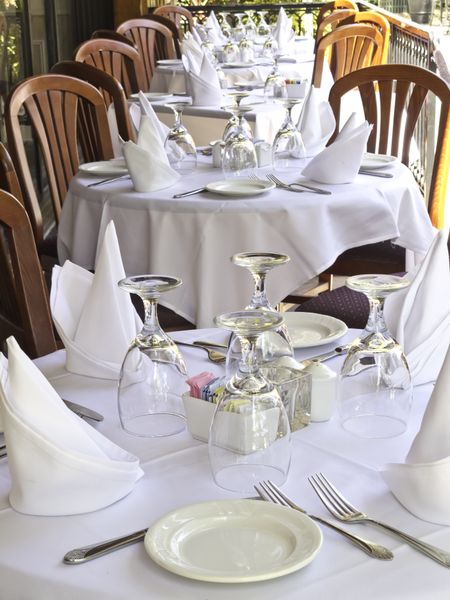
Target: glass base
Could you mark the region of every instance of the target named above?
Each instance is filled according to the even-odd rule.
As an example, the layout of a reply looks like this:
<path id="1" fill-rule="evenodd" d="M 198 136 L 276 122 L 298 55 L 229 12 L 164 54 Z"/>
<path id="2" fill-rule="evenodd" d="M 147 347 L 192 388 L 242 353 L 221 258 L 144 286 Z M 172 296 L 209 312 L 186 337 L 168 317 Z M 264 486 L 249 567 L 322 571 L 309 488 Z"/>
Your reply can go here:
<path id="1" fill-rule="evenodd" d="M 165 437 L 177 434 L 181 432 L 185 429 L 186 420 L 183 415 L 176 413 L 154 413 L 139 415 L 129 419 L 122 420 L 122 426 L 125 431 L 130 434 L 141 437 Z"/>
<path id="2" fill-rule="evenodd" d="M 256 492 L 254 486 L 261 481 L 270 479 L 275 484 L 279 486 L 285 482 L 287 477 L 286 473 L 275 467 L 268 465 L 236 464 L 238 465 L 227 466 L 214 473 L 214 479 L 216 484 L 226 490 L 248 494 L 254 496 Z"/>
<path id="3" fill-rule="evenodd" d="M 406 431 L 407 427 L 407 423 L 399 419 L 384 415 L 369 414 L 348 418 L 342 421 L 342 425 L 345 430 L 361 438 L 376 439 L 390 438 L 400 435 Z"/>

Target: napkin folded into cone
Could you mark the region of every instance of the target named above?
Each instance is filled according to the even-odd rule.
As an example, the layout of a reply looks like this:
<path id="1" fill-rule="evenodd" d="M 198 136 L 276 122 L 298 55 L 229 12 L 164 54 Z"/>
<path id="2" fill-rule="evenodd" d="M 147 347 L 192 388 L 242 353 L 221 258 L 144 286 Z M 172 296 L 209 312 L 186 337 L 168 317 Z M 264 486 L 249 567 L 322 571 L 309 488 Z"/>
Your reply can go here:
<path id="1" fill-rule="evenodd" d="M 131 141 L 126 142 L 123 147 L 124 156 L 129 173 L 132 180 L 135 191 L 140 192 L 148 192 L 160 190 L 169 187 L 179 180 L 180 176 L 170 165 L 165 149 L 160 136 L 159 129 L 151 118 L 146 115 L 142 115 L 138 135 L 137 144 Z"/>
<path id="2" fill-rule="evenodd" d="M 389 296 L 385 301 L 384 316 L 389 331 L 404 349 L 414 385 L 436 381 L 450 342 L 450 284 L 449 257 L 447 245 L 448 229 L 437 233 L 424 259 L 407 277 L 412 281 L 409 286 Z"/>
<path id="3" fill-rule="evenodd" d="M 450 380 L 450 347 L 449 347 L 434 389 L 426 409 L 419 431 L 414 440 L 406 459 L 405 464 L 386 464 L 382 470 L 381 474 L 395 496 L 404 507 L 420 519 L 444 525 L 450 525 L 450 404 L 449 400 Z"/>
<path id="4" fill-rule="evenodd" d="M 98 510 L 115 502 L 131 492 L 135 484 L 143 475 L 138 459 L 113 443 L 67 408 L 57 393 L 39 370 L 20 348 L 15 339 L 11 336 L 7 341 L 9 358 L 6 377 L 4 357 L 1 363 L 0 405 L 3 416 L 6 443 L 8 450 L 8 464 L 11 476 L 10 504 L 18 512 L 35 515 L 66 515 L 83 513 Z"/>
<path id="5" fill-rule="evenodd" d="M 201 46 L 201 42 L 199 42 L 188 32 L 185 37 L 181 44 L 181 49 L 182 57 L 185 57 L 190 70 L 197 74 L 200 72 L 202 62 L 204 54 L 203 50 Z"/>
<path id="6" fill-rule="evenodd" d="M 343 184 L 353 182 L 358 173 L 372 127 L 367 121 L 358 126 L 352 126 L 356 116 L 352 114 L 332 144 L 314 157 L 302 171 L 302 175 L 310 179 L 321 183 L 336 184 Z"/>
<path id="7" fill-rule="evenodd" d="M 204 54 L 201 62 L 200 69 L 196 72 L 197 65 L 193 63 L 188 56 L 184 55 L 182 58 L 186 73 L 186 88 L 188 92 L 192 97 L 192 103 L 196 106 L 213 106 L 217 107 L 221 105 L 223 100 L 222 92 L 218 75 L 215 69 L 206 54 Z"/>
<path id="8" fill-rule="evenodd" d="M 209 40 L 216 46 L 224 45 L 227 41 L 227 37 L 223 34 L 220 26 L 214 11 L 211 11 L 205 22 L 205 27 L 208 33 Z"/>
<path id="9" fill-rule="evenodd" d="M 297 127 L 302 136 L 306 152 L 306 156 L 314 156 L 323 150 L 334 131 L 336 126 L 336 122 L 334 114 L 328 101 L 323 99 L 321 91 L 311 85 L 298 121 Z"/>
<path id="10" fill-rule="evenodd" d="M 273 32 L 273 38 L 278 42 L 278 49 L 280 53 L 292 52 L 293 50 L 295 38 L 295 33 L 292 27 L 292 18 L 288 17 L 283 7 L 281 7 L 277 18 L 277 22 Z"/>
<path id="11" fill-rule="evenodd" d="M 61 267 L 57 266 L 53 269 L 50 302 L 53 321 L 66 349 L 66 369 L 71 372 L 88 376 L 109 379 L 118 379 L 122 362 L 133 339 L 142 328 L 142 324 L 132 304 L 129 294 L 120 289 L 117 284 L 125 275 L 113 221 L 107 227 L 94 274 L 68 261 Z"/>

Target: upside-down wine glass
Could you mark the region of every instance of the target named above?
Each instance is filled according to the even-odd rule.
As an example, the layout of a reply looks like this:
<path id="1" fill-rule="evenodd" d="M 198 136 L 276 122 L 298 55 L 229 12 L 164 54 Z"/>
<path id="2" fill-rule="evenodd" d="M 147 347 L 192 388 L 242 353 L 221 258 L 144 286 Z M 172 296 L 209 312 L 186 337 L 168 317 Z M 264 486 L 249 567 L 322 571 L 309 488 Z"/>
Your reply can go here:
<path id="1" fill-rule="evenodd" d="M 236 130 L 237 126 L 241 125 L 250 139 L 253 139 L 253 134 L 250 126 L 248 122 L 244 117 L 239 124 L 239 119 L 235 110 L 235 108 L 240 108 L 242 100 L 246 98 L 250 95 L 250 92 L 241 90 L 242 91 L 227 92 L 227 95 L 233 100 L 233 105 L 222 107 L 232 113 L 232 115 L 226 124 L 222 138 L 225 142 L 230 134 Z"/>
<path id="2" fill-rule="evenodd" d="M 217 325 L 233 332 L 238 337 L 242 351 L 237 372 L 228 381 L 219 396 L 218 403 L 211 425 L 208 445 L 210 463 L 214 479 L 218 486 L 236 492 L 253 494 L 255 484 L 262 480 L 269 479 L 281 486 L 287 478 L 291 460 L 290 429 L 287 413 L 278 392 L 271 383 L 261 374 L 257 344 L 261 335 L 281 326 L 283 319 L 280 314 L 268 311 L 250 310 L 224 314 L 216 318 Z"/>
<path id="3" fill-rule="evenodd" d="M 192 137 L 186 128 L 182 123 L 182 114 L 185 107 L 191 104 L 188 102 L 173 102 L 165 105 L 173 110 L 175 117 L 175 121 L 174 125 L 169 131 L 165 141 L 165 149 L 168 155 L 172 167 L 176 170 L 182 173 L 188 173 L 194 170 L 197 164 L 197 153 L 195 143 Z"/>
<path id="4" fill-rule="evenodd" d="M 306 154 L 305 148 L 301 134 L 295 125 L 292 116 L 292 111 L 295 106 L 299 104 L 303 100 L 291 98 L 286 98 L 278 101 L 286 107 L 286 114 L 285 119 L 280 129 L 275 136 L 272 148 L 272 162 L 274 170 L 279 172 L 294 169 L 299 172 L 299 166 L 295 159 L 301 159 L 305 158 Z"/>
<path id="5" fill-rule="evenodd" d="M 352 289 L 363 293 L 368 297 L 370 305 L 370 315 L 366 328 L 356 340 L 351 344 L 341 370 L 339 392 L 339 410 L 341 422 L 345 429 L 361 437 L 370 438 L 386 438 L 401 434 L 406 431 L 412 398 L 412 388 L 410 372 L 404 353 L 399 343 L 391 336 L 384 321 L 383 310 L 385 298 L 390 294 L 406 287 L 410 282 L 407 278 L 393 275 L 377 275 L 372 274 L 350 277 L 345 284 Z"/>
<path id="6" fill-rule="evenodd" d="M 236 117 L 237 122 L 234 128 L 227 135 L 223 151 L 222 162 L 222 168 L 225 175 L 235 177 L 249 177 L 257 167 L 257 157 L 254 144 L 248 132 L 248 124 L 245 118 L 245 114 L 251 111 L 253 107 L 247 106 L 225 107 Z"/>
<path id="7" fill-rule="evenodd" d="M 237 21 L 235 25 L 233 33 L 234 33 L 234 37 L 236 41 L 240 41 L 240 40 L 245 34 L 245 28 L 242 20 L 245 15 L 245 13 L 234 13 L 235 18 L 236 17 Z"/>
<path id="8" fill-rule="evenodd" d="M 267 23 L 265 18 L 267 14 L 267 11 L 261 10 L 260 10 L 256 12 L 259 16 L 258 35 L 264 37 L 268 36 L 271 32 L 271 28 L 270 27 Z"/>
<path id="9" fill-rule="evenodd" d="M 279 70 L 278 65 L 278 60 L 276 56 L 273 60 L 273 67 L 271 72 L 268 76 L 265 83 L 264 90 L 264 95 L 267 100 L 272 100 L 272 101 L 283 98 L 287 98 L 288 94 L 287 91 L 287 87 L 285 78 Z"/>
<path id="10" fill-rule="evenodd" d="M 160 295 L 181 285 L 181 279 L 162 275 L 141 275 L 123 279 L 118 283 L 121 288 L 131 293 L 139 295 L 144 304 L 145 317 L 143 328 L 132 343 L 125 357 L 121 370 L 118 389 L 118 404 L 121 426 L 128 433 L 143 437 L 157 437 L 173 435 L 183 430 L 185 426 L 185 419 L 181 395 L 187 389 L 185 381 L 187 372 L 183 357 L 175 343 L 160 327 L 157 315 L 157 303 Z"/>

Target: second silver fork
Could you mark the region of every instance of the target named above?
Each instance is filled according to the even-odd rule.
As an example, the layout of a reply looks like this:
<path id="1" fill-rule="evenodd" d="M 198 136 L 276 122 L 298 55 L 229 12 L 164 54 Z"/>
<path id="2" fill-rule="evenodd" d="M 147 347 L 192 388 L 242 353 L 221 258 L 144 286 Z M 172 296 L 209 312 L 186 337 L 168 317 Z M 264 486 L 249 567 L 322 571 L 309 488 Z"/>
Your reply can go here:
<path id="1" fill-rule="evenodd" d="M 342 534 L 351 542 L 370 556 L 382 560 L 393 560 L 393 554 L 390 550 L 380 545 L 361 538 L 350 533 L 331 522 L 322 518 L 308 513 L 302 508 L 281 492 L 277 486 L 268 480 L 255 485 L 255 489 L 262 499 L 297 510 L 308 516 L 312 519 Z"/>
<path id="2" fill-rule="evenodd" d="M 268 174 L 267 178 L 272 181 L 278 186 L 293 191 L 303 191 L 306 189 L 315 193 L 326 195 L 331 195 L 330 191 L 319 188 L 306 184 L 298 182 L 294 182 L 289 184 L 281 181 L 279 178 L 272 174 Z M 296 187 L 303 188 L 299 190 L 295 189 Z"/>

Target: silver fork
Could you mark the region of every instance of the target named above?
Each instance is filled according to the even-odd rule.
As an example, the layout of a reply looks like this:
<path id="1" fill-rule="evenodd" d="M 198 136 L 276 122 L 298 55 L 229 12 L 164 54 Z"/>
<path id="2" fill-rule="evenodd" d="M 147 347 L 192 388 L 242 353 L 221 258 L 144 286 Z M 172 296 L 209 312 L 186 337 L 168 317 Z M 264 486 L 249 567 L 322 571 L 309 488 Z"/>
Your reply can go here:
<path id="1" fill-rule="evenodd" d="M 391 551 L 384 547 L 349 533 L 345 530 L 331 522 L 320 517 L 309 514 L 302 508 L 281 492 L 278 487 L 269 480 L 254 485 L 255 489 L 261 498 L 267 501 L 294 509 L 299 511 L 313 519 L 342 534 L 350 541 L 370 556 L 382 560 L 393 560 L 393 554 Z"/>
<path id="2" fill-rule="evenodd" d="M 284 183 L 279 180 L 274 176 L 271 174 L 267 174 L 266 176 L 268 180 L 269 180 L 273 183 L 278 187 L 292 192 L 299 193 L 303 193 L 306 191 L 303 189 L 296 189 Z"/>
<path id="3" fill-rule="evenodd" d="M 289 184 L 282 181 L 272 174 L 267 174 L 267 178 L 274 182 L 277 185 L 286 189 L 289 189 L 295 191 L 299 191 L 294 189 L 296 187 L 300 187 L 319 194 L 326 195 L 331 195 L 330 191 L 315 187 L 308 184 L 304 184 L 299 182 L 294 182 Z"/>
<path id="4" fill-rule="evenodd" d="M 387 524 L 380 522 L 369 517 L 364 513 L 355 508 L 335 487 L 321 472 L 308 478 L 309 481 L 319 498 L 330 513 L 336 518 L 341 521 L 352 523 L 371 523 L 380 527 L 390 532 L 412 547 L 426 555 L 445 567 L 450 568 L 450 553 L 423 542 Z"/>

